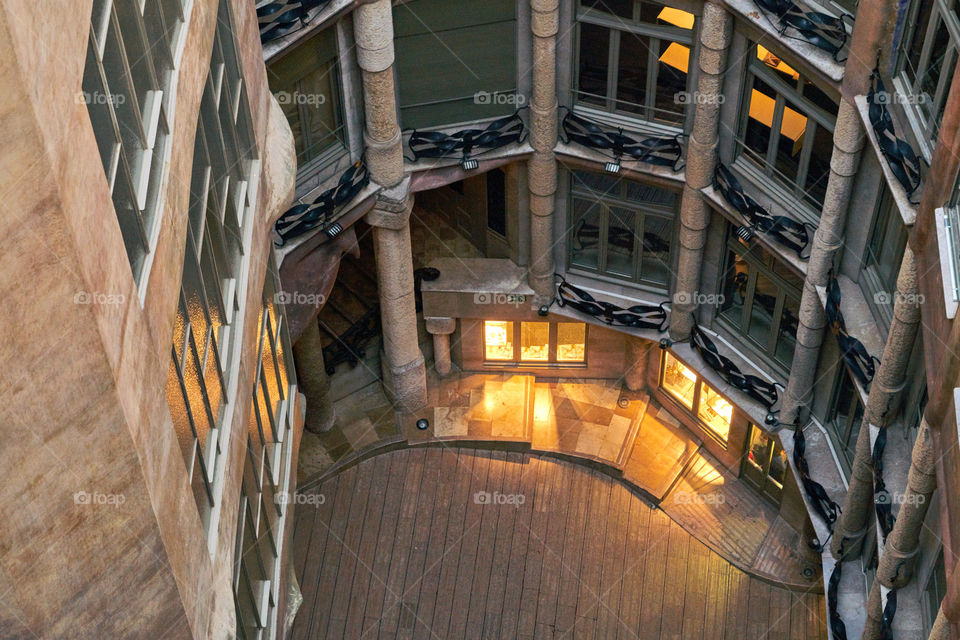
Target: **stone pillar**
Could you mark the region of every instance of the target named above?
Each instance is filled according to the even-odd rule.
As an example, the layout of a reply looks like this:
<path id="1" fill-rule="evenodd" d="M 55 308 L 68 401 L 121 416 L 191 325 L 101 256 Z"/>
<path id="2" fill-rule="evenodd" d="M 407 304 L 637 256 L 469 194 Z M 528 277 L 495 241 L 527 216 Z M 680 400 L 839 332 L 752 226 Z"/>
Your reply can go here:
<path id="1" fill-rule="evenodd" d="M 552 298 L 554 294 L 554 213 L 557 184 L 557 163 L 553 149 L 557 143 L 558 120 L 558 103 L 556 93 L 556 40 L 559 18 L 559 0 L 531 0 L 531 27 L 533 38 L 532 94 L 530 104 L 530 127 L 529 142 L 534 151 L 528 163 L 528 185 L 530 197 L 531 225 L 530 258 L 528 282 L 537 295 Z"/>
<path id="2" fill-rule="evenodd" d="M 305 328 L 293 349 L 298 385 L 306 398 L 307 404 L 305 414 L 304 429 L 314 433 L 328 432 L 335 424 L 336 418 L 335 410 L 330 397 L 330 381 L 325 369 L 320 332 L 315 318 Z"/>
<path id="3" fill-rule="evenodd" d="M 950 640 L 950 623 L 944 612 L 942 606 L 938 611 L 938 613 L 931 630 L 928 640 Z"/>
<path id="4" fill-rule="evenodd" d="M 451 372 L 452 368 L 450 349 L 450 335 L 455 331 L 456 325 L 456 320 L 452 318 L 440 317 L 425 318 L 426 328 L 433 338 L 435 368 L 437 372 L 441 377 L 445 377 Z"/>
<path id="5" fill-rule="evenodd" d="M 834 133 L 830 175 L 819 223 L 813 239 L 801 300 L 795 351 L 781 409 L 780 419 L 783 424 L 792 425 L 806 422 L 815 384 L 818 357 L 825 332 L 826 320 L 823 305 L 817 292 L 817 287 L 826 287 L 834 256 L 841 246 L 855 176 L 859 167 L 860 155 L 864 142 L 864 132 L 855 104 L 844 98 L 840 103 Z"/>
<path id="6" fill-rule="evenodd" d="M 630 335 L 626 336 L 628 349 L 627 354 L 627 368 L 624 377 L 624 381 L 629 391 L 640 391 L 647 387 L 646 377 L 651 348 L 657 346 L 654 342 Z"/>
<path id="7" fill-rule="evenodd" d="M 898 275 L 893 317 L 879 367 L 871 386 L 856 446 L 848 490 L 831 544 L 831 551 L 835 558 L 845 559 L 857 556 L 861 550 L 862 538 L 869 523 L 869 515 L 873 507 L 873 474 L 872 453 L 868 425 L 886 429 L 888 418 L 894 413 L 905 385 L 906 369 L 912 353 L 920 320 L 919 296 L 915 260 L 912 250 L 907 246 Z"/>
<path id="8" fill-rule="evenodd" d="M 902 588 L 909 582 L 912 576 L 919 547 L 919 537 L 933 493 L 937 486 L 933 438 L 928 424 L 923 419 L 912 453 L 912 459 L 907 481 L 906 493 L 892 530 L 887 539 L 880 556 L 876 577 L 887 588 Z"/>
<path id="9" fill-rule="evenodd" d="M 366 164 L 373 182 L 386 187 L 395 186 L 401 182 L 404 174 L 401 133 L 398 123 L 393 71 L 394 54 L 392 13 L 390 0 L 376 0 L 360 5 L 352 12 L 358 64 L 361 69 L 366 127 L 364 134 Z"/>
<path id="10" fill-rule="evenodd" d="M 409 177 L 396 186 L 378 193 L 375 207 L 365 216 L 365 220 L 373 227 L 382 331 L 382 369 L 384 386 L 388 395 L 401 412 L 413 412 L 426 406 L 426 383 L 424 358 L 419 348 L 409 218 L 413 203 L 413 197 L 409 190 Z"/>
<path id="11" fill-rule="evenodd" d="M 697 97 L 693 125 L 686 152 L 685 182 L 681 199 L 678 264 L 675 291 L 671 307 L 669 336 L 676 341 L 688 338 L 693 325 L 704 250 L 712 210 L 700 190 L 711 185 L 716 164 L 722 87 L 733 23 L 732 16 L 717 2 L 711 1 L 704 4 L 700 30 L 701 50 L 698 62 L 700 71 L 697 87 Z"/>
<path id="12" fill-rule="evenodd" d="M 880 640 L 882 631 L 882 620 L 883 610 L 882 597 L 879 581 L 875 579 L 870 588 L 867 600 L 865 624 L 862 633 L 861 640 Z"/>

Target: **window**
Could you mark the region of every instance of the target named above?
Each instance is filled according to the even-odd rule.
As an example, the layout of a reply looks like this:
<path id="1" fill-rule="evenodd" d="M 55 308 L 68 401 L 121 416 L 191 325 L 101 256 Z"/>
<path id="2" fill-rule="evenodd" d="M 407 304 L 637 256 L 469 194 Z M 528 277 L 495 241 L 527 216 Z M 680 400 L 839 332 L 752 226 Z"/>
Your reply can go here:
<path id="1" fill-rule="evenodd" d="M 841 459 L 848 473 L 851 467 L 855 454 L 856 442 L 863 418 L 864 408 L 854 382 L 849 373 L 841 363 L 839 367 L 840 371 L 839 379 L 835 388 L 828 424 L 830 433 Z"/>
<path id="2" fill-rule="evenodd" d="M 290 125 L 294 138 L 298 168 L 308 166 L 311 161 L 334 149 L 343 149 L 345 145 L 345 136 L 340 95 L 339 72 L 336 27 L 326 29 L 295 48 L 269 67 L 268 72 L 270 89 L 277 99 Z"/>
<path id="3" fill-rule="evenodd" d="M 487 228 L 500 236 L 506 237 L 506 175 L 501 169 L 491 169 L 486 175 L 487 211 Z"/>
<path id="4" fill-rule="evenodd" d="M 221 451 L 220 434 L 226 417 L 227 389 L 236 370 L 234 353 L 239 345 L 237 322 L 244 294 L 238 289 L 242 258 L 245 252 L 253 205 L 250 181 L 256 158 L 247 96 L 235 48 L 227 0 L 221 1 L 210 66 L 200 105 L 193 159 L 193 175 L 190 189 L 189 218 L 180 297 L 172 347 L 166 395 L 175 428 L 204 525 L 208 527 L 215 500 L 213 491 L 217 458 Z"/>
<path id="5" fill-rule="evenodd" d="M 733 405 L 707 383 L 699 378 L 696 371 L 675 357 L 669 351 L 664 351 L 661 369 L 660 387 L 671 397 L 696 417 L 701 425 L 709 434 L 723 443 L 727 442 L 733 417 Z"/>
<path id="6" fill-rule="evenodd" d="M 694 14 L 646 0 L 640 1 L 580 0 L 578 11 L 578 54 L 576 99 L 579 103 L 607 110 L 632 114 L 646 120 L 682 126 L 687 95 L 678 96 L 687 90 L 694 21 Z"/>
<path id="7" fill-rule="evenodd" d="M 449 0 L 411 0 L 395 6 L 393 14 L 399 101 L 403 128 L 431 128 L 506 115 L 522 105 L 517 95 L 516 39 L 516 2 L 512 0 L 487 0 L 459 5 L 453 11 Z"/>
<path id="8" fill-rule="evenodd" d="M 960 41 L 960 22 L 954 0 L 914 0 L 910 5 L 902 38 L 897 49 L 897 74 L 895 85 L 904 98 L 903 103 L 925 156 L 930 160 L 934 143 L 937 138 L 957 59 L 957 48 Z"/>
<path id="9" fill-rule="evenodd" d="M 802 279 L 758 245 L 748 249 L 731 237 L 728 243 L 726 264 L 721 285 L 719 317 L 748 342 L 773 361 L 787 368 L 792 362 L 799 319 L 799 302 L 803 284 Z"/>
<path id="10" fill-rule="evenodd" d="M 789 195 L 812 205 L 819 211 L 825 197 L 833 146 L 833 129 L 838 106 L 834 100 L 774 54 L 760 45 L 754 45 L 756 55 L 749 58 L 746 86 L 748 91 L 741 129 L 740 154 L 758 184 L 764 184 L 764 176 L 776 179 Z"/>
<path id="11" fill-rule="evenodd" d="M 926 583 L 922 599 L 923 620 L 926 631 L 924 635 L 928 636 L 932 628 L 946 593 L 947 584 L 943 551 L 942 547 L 932 568 Z"/>
<path id="12" fill-rule="evenodd" d="M 276 629 L 281 548 L 285 528 L 289 522 L 289 496 L 293 488 L 290 477 L 293 452 L 292 431 L 295 391 L 295 371 L 291 357 L 291 348 L 283 308 L 275 303 L 279 277 L 272 253 L 265 281 L 259 318 L 257 361 L 253 379 L 252 399 L 246 436 L 247 444 L 241 490 L 235 557 L 234 591 L 237 616 L 238 639 L 271 637 L 265 631 Z"/>
<path id="13" fill-rule="evenodd" d="M 184 21 L 183 0 L 97 0 L 94 4 L 82 84 L 82 89 L 134 279 L 139 284 L 155 242 L 158 228 L 158 212 L 162 205 L 162 182 L 170 148 L 169 139 L 173 102 L 171 87 L 181 48 Z"/>
<path id="14" fill-rule="evenodd" d="M 788 468 L 787 455 L 778 441 L 754 425 L 750 425 L 750 434 L 747 443 L 746 454 L 743 458 L 741 469 L 741 475 L 746 482 L 763 495 L 778 503 L 782 494 L 783 485 Z"/>
<path id="15" fill-rule="evenodd" d="M 586 323 L 554 323 L 543 321 L 525 322 L 485 320 L 483 324 L 484 352 L 484 360 L 490 364 L 542 364 L 546 365 L 565 364 L 586 364 Z"/>
<path id="16" fill-rule="evenodd" d="M 672 258 L 673 218 L 678 199 L 677 194 L 652 186 L 621 179 L 614 176 L 577 171 L 572 173 L 571 204 L 573 231 L 568 235 L 570 262 L 571 268 L 647 285 L 662 291 L 669 286 Z"/>
<path id="17" fill-rule="evenodd" d="M 907 232 L 895 200 L 888 187 L 884 184 L 874 218 L 873 228 L 870 234 L 864 257 L 864 283 L 869 294 L 867 298 L 872 304 L 875 313 L 888 327 L 892 318 L 893 304 L 897 288 L 897 279 L 907 241 Z"/>

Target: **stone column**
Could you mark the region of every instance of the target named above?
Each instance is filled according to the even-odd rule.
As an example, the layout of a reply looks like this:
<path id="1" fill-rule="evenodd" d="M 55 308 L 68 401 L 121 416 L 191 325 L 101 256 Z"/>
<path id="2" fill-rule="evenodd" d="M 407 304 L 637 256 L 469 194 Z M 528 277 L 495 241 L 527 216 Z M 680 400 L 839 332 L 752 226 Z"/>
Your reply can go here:
<path id="1" fill-rule="evenodd" d="M 451 372 L 452 368 L 450 349 L 450 336 L 455 330 L 457 321 L 453 318 L 441 317 L 425 318 L 426 329 L 433 336 L 434 358 L 435 368 L 440 377 L 445 377 Z"/>
<path id="2" fill-rule="evenodd" d="M 880 640 L 882 631 L 882 620 L 883 610 L 882 597 L 879 581 L 875 579 L 870 588 L 867 600 L 865 622 L 861 638 L 861 640 Z"/>
<path id="3" fill-rule="evenodd" d="M 923 420 L 913 449 L 911 465 L 908 476 L 906 492 L 893 528 L 887 539 L 880 556 L 876 577 L 887 588 L 902 588 L 909 582 L 913 574 L 917 554 L 919 550 L 919 537 L 936 484 L 935 456 L 933 440 L 929 425 Z"/>
<path id="4" fill-rule="evenodd" d="M 915 260 L 912 250 L 907 246 L 898 275 L 893 317 L 879 367 L 872 383 L 857 442 L 848 491 L 835 530 L 830 552 L 838 559 L 854 557 L 859 554 L 873 504 L 873 474 L 872 453 L 868 425 L 886 429 L 888 418 L 894 413 L 905 385 L 906 369 L 912 353 L 920 319 L 919 296 Z"/>
<path id="5" fill-rule="evenodd" d="M 627 368 L 623 380 L 630 391 L 644 390 L 647 386 L 646 378 L 650 353 L 650 348 L 659 346 L 654 342 L 630 335 L 626 336 L 628 349 L 627 354 Z"/>
<path id="6" fill-rule="evenodd" d="M 783 424 L 792 425 L 806 421 L 813 393 L 819 352 L 825 333 L 826 319 L 823 305 L 817 292 L 817 287 L 826 287 L 829 273 L 835 255 L 841 246 L 854 181 L 860 162 L 860 155 L 864 142 L 864 131 L 855 105 L 844 98 L 840 103 L 834 132 L 830 174 L 818 228 L 814 234 L 801 300 L 795 351 L 781 409 L 780 419 Z"/>
<path id="7" fill-rule="evenodd" d="M 376 0 L 365 4 L 361 4 L 352 12 L 358 64 L 361 68 L 366 127 L 364 132 L 365 152 L 365 161 L 374 182 L 385 187 L 395 186 L 401 182 L 404 174 L 401 138 L 401 132 L 398 124 L 393 71 L 394 54 L 392 13 L 390 0 Z"/>
<path id="8" fill-rule="evenodd" d="M 554 297 L 554 213 L 557 184 L 557 163 L 553 149 L 557 143 L 558 120 L 558 103 L 556 93 L 556 40 L 559 18 L 559 0 L 531 0 L 531 27 L 533 38 L 532 94 L 530 104 L 530 127 L 529 142 L 534 151 L 528 163 L 528 185 L 530 197 L 531 225 L 530 258 L 528 282 L 538 296 Z"/>
<path id="9" fill-rule="evenodd" d="M 419 348 L 409 218 L 413 203 L 413 197 L 409 190 L 409 178 L 405 178 L 398 186 L 380 191 L 375 207 L 365 216 L 365 220 L 373 227 L 382 331 L 382 368 L 384 387 L 399 411 L 413 412 L 426 406 L 426 383 L 424 358 Z"/>
<path id="10" fill-rule="evenodd" d="M 938 611 L 938 613 L 931 630 L 928 640 L 950 640 L 950 623 L 944 612 L 942 606 Z"/>
<path id="11" fill-rule="evenodd" d="M 304 428 L 313 433 L 320 433 L 328 431 L 335 425 L 336 417 L 335 410 L 330 397 L 330 381 L 325 369 L 322 347 L 322 341 L 316 319 L 313 319 L 306 327 L 293 348 L 298 384 L 307 401 L 305 415 Z"/>
<path id="12" fill-rule="evenodd" d="M 681 200 L 678 262 L 676 282 L 670 317 L 670 337 L 676 341 L 688 338 L 693 325 L 704 250 L 712 210 L 700 190 L 711 185 L 716 161 L 723 79 L 732 32 L 733 17 L 717 2 L 711 1 L 704 4 L 700 31 L 701 51 L 698 62 L 700 71 L 696 92 L 697 96 L 693 125 L 686 152 L 685 182 Z"/>

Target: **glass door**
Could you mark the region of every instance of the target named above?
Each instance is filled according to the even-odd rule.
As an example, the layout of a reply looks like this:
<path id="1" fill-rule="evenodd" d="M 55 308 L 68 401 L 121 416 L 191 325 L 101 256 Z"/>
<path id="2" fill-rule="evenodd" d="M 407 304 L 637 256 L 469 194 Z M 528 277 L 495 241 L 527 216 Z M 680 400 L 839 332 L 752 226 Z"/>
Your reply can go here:
<path id="1" fill-rule="evenodd" d="M 787 471 L 787 462 L 786 453 L 777 441 L 755 426 L 751 425 L 746 454 L 743 458 L 741 470 L 741 477 L 751 486 L 775 504 L 779 504 L 782 494 L 783 485 Z"/>

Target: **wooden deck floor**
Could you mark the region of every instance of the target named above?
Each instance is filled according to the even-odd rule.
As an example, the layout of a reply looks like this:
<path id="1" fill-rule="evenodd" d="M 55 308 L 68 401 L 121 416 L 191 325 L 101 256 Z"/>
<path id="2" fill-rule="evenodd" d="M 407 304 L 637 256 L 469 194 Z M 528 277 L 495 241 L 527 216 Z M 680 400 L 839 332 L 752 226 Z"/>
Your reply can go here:
<path id="1" fill-rule="evenodd" d="M 313 491 L 325 497 L 320 506 L 297 505 L 293 557 L 304 600 L 293 627 L 294 639 L 420 638 L 446 639 L 527 639 L 592 638 L 705 640 L 826 639 L 823 596 L 782 590 L 741 572 L 616 481 L 575 464 L 519 453 L 433 447 L 395 451 L 370 459 L 335 476 Z"/>

